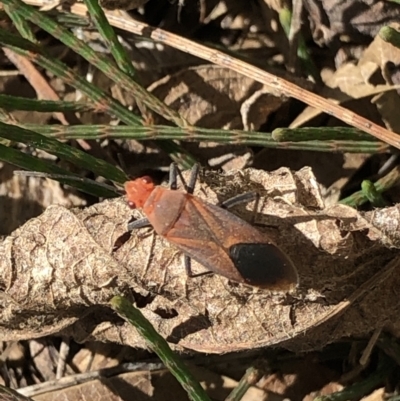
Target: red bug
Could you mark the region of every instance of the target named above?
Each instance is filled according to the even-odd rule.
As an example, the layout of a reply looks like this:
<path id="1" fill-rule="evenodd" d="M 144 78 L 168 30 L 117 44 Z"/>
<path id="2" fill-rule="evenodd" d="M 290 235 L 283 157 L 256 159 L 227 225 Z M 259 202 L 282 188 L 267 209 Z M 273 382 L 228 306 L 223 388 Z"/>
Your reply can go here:
<path id="1" fill-rule="evenodd" d="M 125 189 L 129 206 L 133 208 L 141 208 L 148 219 L 135 220 L 127 225 L 130 230 L 148 225 L 152 226 L 158 235 L 162 236 L 185 254 L 185 265 L 187 273 L 190 277 L 194 277 L 191 271 L 190 258 L 194 259 L 212 272 L 224 276 L 233 281 L 274 291 L 288 291 L 296 287 L 298 283 L 298 275 L 295 267 L 290 259 L 266 234 L 262 233 L 248 223 L 221 207 L 208 203 L 193 195 L 194 188 L 200 166 L 194 165 L 189 182 L 187 186 L 177 166 L 172 163 L 170 171 L 170 189 L 159 186 L 155 186 L 150 177 L 146 176 L 125 183 Z M 223 206 L 228 206 L 249 200 L 249 196 L 240 196 L 224 202 Z M 184 184 L 186 192 L 176 191 L 178 174 Z M 255 198 L 253 193 L 250 198 Z"/>

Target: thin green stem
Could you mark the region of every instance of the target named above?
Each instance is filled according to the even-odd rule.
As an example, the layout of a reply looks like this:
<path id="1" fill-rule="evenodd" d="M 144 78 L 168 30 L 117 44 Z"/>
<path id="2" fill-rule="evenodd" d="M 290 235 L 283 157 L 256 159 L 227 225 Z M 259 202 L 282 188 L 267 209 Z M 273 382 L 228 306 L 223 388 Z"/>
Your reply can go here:
<path id="1" fill-rule="evenodd" d="M 63 143 L 55 139 L 47 137 L 31 130 L 27 130 L 17 126 L 5 124 L 0 121 L 0 137 L 11 140 L 20 142 L 26 145 L 41 149 L 50 153 L 64 160 L 72 163 L 79 167 L 93 172 L 110 180 L 121 183 L 127 180 L 127 176 L 123 172 L 112 165 L 81 150 Z"/>
<path id="2" fill-rule="evenodd" d="M 70 171 L 65 170 L 51 162 L 44 161 L 15 149 L 0 144 L 0 160 L 6 162 L 23 169 L 42 172 L 50 174 L 58 174 L 66 177 L 71 175 Z M 81 182 L 73 178 L 71 179 L 65 178 L 59 180 L 61 183 L 69 185 L 97 197 L 114 197 L 120 193 L 117 190 L 113 191 L 99 186 L 95 184 L 91 184 L 86 182 Z"/>
<path id="3" fill-rule="evenodd" d="M 309 52 L 305 41 L 303 35 L 300 34 L 298 40 L 297 55 L 301 62 L 304 72 L 312 76 L 315 82 L 319 82 L 320 78 L 318 70 L 315 65 L 311 57 Z M 288 9 L 284 7 L 279 13 L 279 19 L 282 27 L 287 37 L 289 37 L 291 25 L 292 16 L 292 12 Z"/>
<path id="4" fill-rule="evenodd" d="M 93 110 L 95 107 L 83 102 L 61 101 L 42 100 L 25 98 L 23 97 L 0 94 L 0 107 L 1 107 L 7 110 L 21 110 L 43 112 L 85 112 Z"/>
<path id="5" fill-rule="evenodd" d="M 374 183 L 375 191 L 381 194 L 395 185 L 400 181 L 400 166 L 396 166 L 395 168 L 386 175 Z M 341 200 L 339 203 L 347 205 L 355 208 L 360 206 L 364 204 L 369 200 L 366 194 L 362 191 L 358 191 L 346 198 Z"/>
<path id="6" fill-rule="evenodd" d="M 109 50 L 113 56 L 117 64 L 121 70 L 133 78 L 135 75 L 135 71 L 132 63 L 127 53 L 124 49 L 113 29 L 109 23 L 104 13 L 97 0 L 84 0 L 84 2 L 87 7 L 92 20 L 96 26 L 100 34 L 103 38 Z"/>
<path id="7" fill-rule="evenodd" d="M 385 41 L 389 43 L 390 43 L 398 48 L 400 48 L 400 32 L 393 28 L 388 26 L 382 27 L 379 32 L 379 36 Z"/>
<path id="8" fill-rule="evenodd" d="M 13 12 L 12 8 L 5 4 L 3 4 L 4 9 L 12 21 L 14 25 L 15 26 L 22 37 L 34 43 L 37 43 L 36 37 L 34 35 L 31 29 L 31 28 L 25 18 L 21 17 L 18 13 L 14 12 Z"/>
<path id="9" fill-rule="evenodd" d="M 364 180 L 361 184 L 361 190 L 373 207 L 384 207 L 386 204 L 381 194 L 377 190 L 374 184 L 369 180 Z"/>
<path id="10" fill-rule="evenodd" d="M 107 126 L 101 125 L 79 126 L 69 126 L 53 125 L 49 126 L 37 125 L 24 125 L 24 127 L 45 135 L 61 139 L 94 139 L 111 138 L 115 139 L 158 140 L 164 140 L 168 139 L 188 141 L 210 141 L 234 144 L 238 144 L 268 147 L 271 148 L 309 150 L 328 152 L 378 153 L 387 152 L 391 146 L 379 141 L 368 141 L 340 140 L 289 142 L 276 142 L 271 134 L 267 133 L 236 130 L 210 129 L 203 128 L 189 129 L 183 129 L 178 127 L 164 126 L 159 125 L 151 126 Z"/>
<path id="11" fill-rule="evenodd" d="M 90 100 L 94 103 L 94 107 L 115 116 L 128 125 L 141 125 L 141 120 L 117 101 L 95 86 L 90 83 L 70 69 L 64 64 L 48 55 L 42 48 L 20 37 L 11 34 L 0 28 L 0 44 L 11 49 L 17 53 L 23 55 L 33 62 L 50 71 L 57 76 L 89 97 Z M 191 167 L 196 161 L 191 155 L 174 142 L 170 142 L 164 146 L 168 145 L 167 151 L 173 160 L 179 163 L 182 167 L 187 168 Z"/>
<path id="12" fill-rule="evenodd" d="M 235 388 L 225 400 L 226 401 L 240 401 L 246 393 L 250 387 L 255 385 L 260 378 L 261 374 L 260 370 L 259 370 L 254 367 L 249 367 L 246 371 L 244 375 L 238 384 Z"/>
<path id="13" fill-rule="evenodd" d="M 171 350 L 167 343 L 157 332 L 152 325 L 143 315 L 140 310 L 136 308 L 126 299 L 120 296 L 115 296 L 111 301 L 111 305 L 116 312 L 123 318 L 136 328 L 138 332 L 146 342 L 149 348 L 158 355 L 164 364 L 176 378 L 188 394 L 189 398 L 194 401 L 210 401 L 205 391 L 196 380 L 179 357 Z"/>
<path id="14" fill-rule="evenodd" d="M 323 141 L 328 140 L 337 140 L 372 141 L 377 141 L 375 138 L 368 134 L 355 128 L 349 127 L 306 127 L 302 128 L 278 128 L 273 131 L 272 134 L 273 139 L 279 142 L 293 142 L 313 140 L 319 140 Z"/>
<path id="15" fill-rule="evenodd" d="M 187 122 L 175 111 L 166 106 L 165 104 L 134 81 L 126 74 L 122 71 L 114 67 L 106 57 L 97 53 L 91 48 L 83 42 L 79 40 L 65 28 L 54 21 L 43 13 L 36 10 L 35 8 L 24 3 L 20 0 L 3 0 L 3 3 L 10 6 L 10 10 L 17 13 L 38 26 L 59 40 L 105 74 L 110 79 L 129 90 L 141 101 L 151 109 L 165 118 L 175 123 L 179 126 L 188 126 Z"/>
<path id="16" fill-rule="evenodd" d="M 28 59 L 62 79 L 66 83 L 77 89 L 89 97 L 94 104 L 96 108 L 103 110 L 110 114 L 115 115 L 129 125 L 136 124 L 141 124 L 141 120 L 118 102 L 109 96 L 103 91 L 92 84 L 61 62 L 47 54 L 44 49 L 24 39 L 14 35 L 0 28 L 0 44 L 15 51 L 17 53 L 28 58 Z"/>

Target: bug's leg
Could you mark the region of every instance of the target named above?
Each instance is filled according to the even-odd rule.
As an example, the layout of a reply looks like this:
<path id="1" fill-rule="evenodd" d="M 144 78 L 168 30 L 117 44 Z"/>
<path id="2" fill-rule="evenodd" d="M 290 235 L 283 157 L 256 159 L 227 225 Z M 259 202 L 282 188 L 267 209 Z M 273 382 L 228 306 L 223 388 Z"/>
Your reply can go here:
<path id="1" fill-rule="evenodd" d="M 189 179 L 189 183 L 187 184 L 180 170 L 176 164 L 177 163 L 172 163 L 170 166 L 170 172 L 169 181 L 170 189 L 174 189 L 173 190 L 177 189 L 177 179 L 178 175 L 179 177 L 182 182 L 185 189 L 189 194 L 193 194 L 198 175 L 199 169 L 199 164 L 196 163 L 193 167 L 191 171 L 191 174 Z"/>
<path id="2" fill-rule="evenodd" d="M 239 204 L 244 203 L 250 202 L 254 200 L 255 201 L 251 223 L 254 223 L 255 219 L 258 209 L 260 198 L 260 196 L 258 192 L 247 192 L 249 193 L 240 194 L 233 197 L 222 202 L 219 206 L 225 209 L 227 209 L 234 206 Z"/>
<path id="3" fill-rule="evenodd" d="M 176 190 L 177 188 L 177 178 L 179 169 L 176 164 L 177 163 L 171 163 L 169 173 L 169 186 L 171 190 Z"/>
<path id="4" fill-rule="evenodd" d="M 133 230 L 149 226 L 152 226 L 147 218 L 141 218 L 143 219 L 135 220 L 128 222 L 128 231 L 133 231 Z"/>
<path id="5" fill-rule="evenodd" d="M 222 202 L 218 205 L 222 208 L 226 208 L 227 209 L 234 206 L 243 203 L 247 203 L 255 200 L 257 204 L 259 201 L 259 194 L 256 192 L 248 192 L 246 193 L 237 195 Z"/>
<path id="6" fill-rule="evenodd" d="M 195 187 L 196 182 L 198 178 L 198 175 L 200 167 L 199 164 L 195 163 L 191 171 L 191 175 L 190 176 L 188 185 L 186 186 L 186 190 L 189 194 L 193 194 Z"/>
<path id="7" fill-rule="evenodd" d="M 208 271 L 207 271 L 196 274 L 193 273 L 191 267 L 191 259 L 189 256 L 185 255 L 184 256 L 184 262 L 186 273 L 188 277 L 193 278 L 199 277 L 205 275 L 211 274 L 214 272 Z"/>

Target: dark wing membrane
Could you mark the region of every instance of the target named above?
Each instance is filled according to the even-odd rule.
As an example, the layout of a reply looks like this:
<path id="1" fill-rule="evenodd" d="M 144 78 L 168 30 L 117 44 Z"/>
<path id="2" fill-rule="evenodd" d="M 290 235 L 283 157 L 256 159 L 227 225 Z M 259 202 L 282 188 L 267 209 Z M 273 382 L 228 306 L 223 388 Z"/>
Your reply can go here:
<path id="1" fill-rule="evenodd" d="M 230 249 L 230 256 L 235 266 L 247 283 L 256 286 L 273 290 L 287 291 L 293 288 L 297 285 L 298 281 L 297 271 L 289 258 L 276 246 L 272 244 L 262 243 L 240 243 L 233 245 Z"/>
<path id="2" fill-rule="evenodd" d="M 283 252 L 270 241 L 268 237 L 243 220 L 229 212 L 219 207 L 202 201 L 195 197 L 188 195 L 186 204 L 179 218 L 172 229 L 165 235 L 166 239 L 172 243 L 180 250 L 212 271 L 232 280 L 274 290 L 289 290 L 297 284 L 297 273 L 293 265 Z"/>

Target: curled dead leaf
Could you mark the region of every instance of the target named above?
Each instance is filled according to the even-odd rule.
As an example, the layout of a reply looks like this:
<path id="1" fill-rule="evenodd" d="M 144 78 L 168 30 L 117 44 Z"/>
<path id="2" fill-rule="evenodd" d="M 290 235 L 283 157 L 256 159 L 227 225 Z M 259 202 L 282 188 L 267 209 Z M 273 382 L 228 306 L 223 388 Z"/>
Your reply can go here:
<path id="1" fill-rule="evenodd" d="M 40 217 L 33 219 L 4 239 L 0 245 L 1 292 L 0 335 L 3 340 L 25 339 L 62 332 L 82 341 L 87 338 L 103 341 L 112 341 L 143 348 L 144 343 L 134 329 L 120 321 L 107 307 L 112 296 L 119 293 L 134 297 L 138 306 L 160 334 L 178 349 L 190 349 L 204 352 L 221 353 L 278 344 L 299 350 L 316 348 L 346 336 L 363 334 L 389 321 L 396 322 L 400 302 L 397 295 L 398 279 L 396 272 L 398 255 L 397 242 L 393 240 L 389 247 L 380 234 L 381 228 L 374 225 L 381 210 L 371 216 L 342 205 L 325 208 L 314 176 L 308 167 L 296 172 L 282 168 L 272 173 L 251 169 L 223 175 L 209 172 L 201 177 L 201 182 L 196 189 L 196 195 L 215 203 L 241 192 L 257 190 L 262 197 L 261 207 L 256 220 L 259 228 L 275 238 L 296 264 L 300 278 L 300 285 L 294 293 L 279 295 L 233 283 L 215 274 L 191 279 L 186 277 L 181 256 L 170 244 L 146 228 L 134 232 L 125 242 L 120 240 L 126 236 L 126 225 L 132 214 L 123 198 L 103 202 L 83 210 L 70 210 L 52 205 Z M 234 208 L 236 213 L 245 219 L 250 219 L 252 206 Z M 398 227 L 394 222 L 384 233 L 387 238 L 389 229 Z M 194 269 L 203 269 L 198 264 Z"/>
<path id="2" fill-rule="evenodd" d="M 214 65 L 201 65 L 203 66 L 189 68 L 155 82 L 147 89 L 176 111 L 192 125 L 208 128 L 250 129 L 256 130 L 267 121 L 269 115 L 278 109 L 287 100 L 270 89 L 266 89 L 259 83 L 230 69 Z"/>

